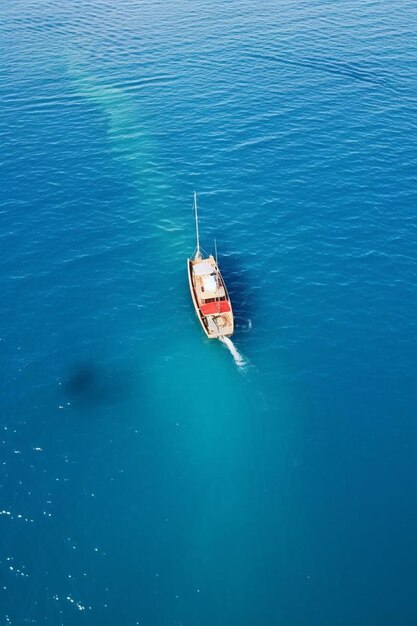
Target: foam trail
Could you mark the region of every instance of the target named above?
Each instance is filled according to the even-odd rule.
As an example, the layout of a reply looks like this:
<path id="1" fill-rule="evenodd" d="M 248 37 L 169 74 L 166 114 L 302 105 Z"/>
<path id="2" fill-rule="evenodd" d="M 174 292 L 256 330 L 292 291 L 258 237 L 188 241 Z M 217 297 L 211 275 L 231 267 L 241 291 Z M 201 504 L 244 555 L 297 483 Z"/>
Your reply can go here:
<path id="1" fill-rule="evenodd" d="M 233 357 L 235 362 L 238 367 L 243 367 L 246 365 L 246 361 L 244 357 L 241 355 L 232 341 L 229 337 L 219 337 L 220 341 L 228 348 Z"/>

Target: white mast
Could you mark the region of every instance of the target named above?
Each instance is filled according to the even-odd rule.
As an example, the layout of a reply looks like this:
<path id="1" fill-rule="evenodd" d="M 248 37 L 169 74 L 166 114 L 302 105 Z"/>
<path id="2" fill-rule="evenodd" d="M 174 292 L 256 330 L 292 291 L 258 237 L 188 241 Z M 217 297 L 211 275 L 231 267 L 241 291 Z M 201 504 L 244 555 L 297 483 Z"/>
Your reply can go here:
<path id="1" fill-rule="evenodd" d="M 201 258 L 200 248 L 199 241 L 198 217 L 197 199 L 197 195 L 195 191 L 194 192 L 194 209 L 195 213 L 196 229 L 196 235 L 197 245 L 195 258 Z"/>

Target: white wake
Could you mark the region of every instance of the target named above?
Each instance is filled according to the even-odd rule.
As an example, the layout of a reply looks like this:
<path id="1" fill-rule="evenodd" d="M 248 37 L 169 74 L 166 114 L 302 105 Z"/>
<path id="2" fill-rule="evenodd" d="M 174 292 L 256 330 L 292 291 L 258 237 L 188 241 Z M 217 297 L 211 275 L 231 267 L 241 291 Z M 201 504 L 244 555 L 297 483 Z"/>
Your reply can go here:
<path id="1" fill-rule="evenodd" d="M 238 367 L 244 367 L 247 363 L 246 359 L 241 355 L 232 341 L 229 337 L 219 337 L 219 339 L 228 349 L 232 355 L 235 362 Z"/>

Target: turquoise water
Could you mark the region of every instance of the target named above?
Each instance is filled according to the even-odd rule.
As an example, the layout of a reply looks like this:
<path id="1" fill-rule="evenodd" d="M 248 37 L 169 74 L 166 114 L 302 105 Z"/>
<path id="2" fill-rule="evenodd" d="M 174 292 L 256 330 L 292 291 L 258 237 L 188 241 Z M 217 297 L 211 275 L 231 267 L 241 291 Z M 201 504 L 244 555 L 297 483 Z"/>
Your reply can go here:
<path id="1" fill-rule="evenodd" d="M 417 26 L 415 3 L 409 0 L 247 2 L 63 0 L 19 1 L 3 5 L 0 27 L 0 104 L 1 327 L 0 624 L 119 626 L 410 626 L 417 624 L 416 579 L 416 346 Z M 193 189 L 199 191 L 201 244 L 210 252 L 217 238 L 220 266 L 230 292 L 236 318 L 235 346 L 246 362 L 239 368 L 225 345 L 205 339 L 194 315 L 188 291 L 185 260 L 195 247 L 192 207 Z"/>

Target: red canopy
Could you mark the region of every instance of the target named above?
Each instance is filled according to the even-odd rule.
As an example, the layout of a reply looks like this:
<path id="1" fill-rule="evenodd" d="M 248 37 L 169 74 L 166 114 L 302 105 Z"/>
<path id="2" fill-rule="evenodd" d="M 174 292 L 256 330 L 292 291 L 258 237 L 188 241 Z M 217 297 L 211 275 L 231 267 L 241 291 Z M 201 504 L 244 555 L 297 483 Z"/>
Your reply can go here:
<path id="1" fill-rule="evenodd" d="M 231 309 L 229 302 L 226 300 L 222 301 L 217 301 L 204 304 L 200 305 L 200 310 L 203 315 L 209 315 L 213 314 L 229 312 Z"/>

